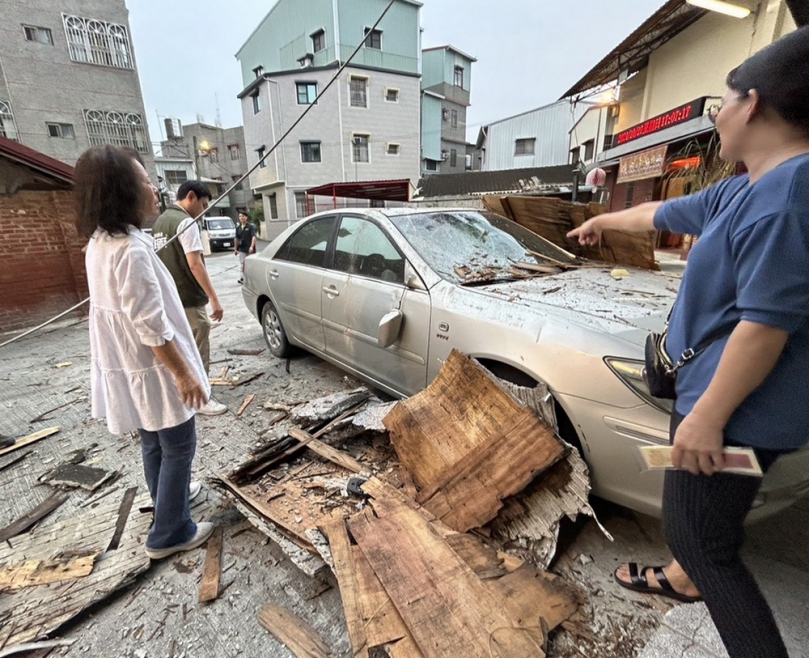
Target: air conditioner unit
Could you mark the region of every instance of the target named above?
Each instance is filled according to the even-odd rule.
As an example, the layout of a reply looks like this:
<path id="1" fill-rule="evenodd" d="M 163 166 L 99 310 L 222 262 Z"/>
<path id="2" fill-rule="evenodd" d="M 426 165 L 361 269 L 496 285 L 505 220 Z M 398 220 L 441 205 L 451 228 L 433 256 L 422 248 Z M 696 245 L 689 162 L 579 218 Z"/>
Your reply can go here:
<path id="1" fill-rule="evenodd" d="M 444 108 L 446 109 L 442 109 L 442 118 L 444 121 L 448 121 L 450 117 L 450 113 L 449 109 Z"/>
<path id="2" fill-rule="evenodd" d="M 311 68 L 314 64 L 314 55 L 308 53 L 298 60 L 301 68 Z"/>
<path id="3" fill-rule="evenodd" d="M 443 161 L 447 160 L 449 155 L 448 151 L 444 150 L 441 153 L 441 160 Z"/>

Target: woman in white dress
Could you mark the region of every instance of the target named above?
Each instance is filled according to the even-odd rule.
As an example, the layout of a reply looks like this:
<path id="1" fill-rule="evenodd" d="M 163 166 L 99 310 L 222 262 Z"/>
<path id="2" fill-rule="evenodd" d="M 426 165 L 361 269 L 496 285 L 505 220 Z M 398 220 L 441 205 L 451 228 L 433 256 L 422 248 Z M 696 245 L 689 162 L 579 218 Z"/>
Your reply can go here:
<path id="1" fill-rule="evenodd" d="M 145 478 L 154 503 L 154 521 L 146 542 L 146 554 L 156 560 L 201 545 L 213 531 L 212 523 L 194 523 L 190 514 L 189 491 L 192 463 L 196 446 L 195 411 L 209 399 L 210 386 L 172 277 L 155 253 L 151 237 L 140 230 L 144 222 L 155 218 L 159 212 L 156 191 L 136 154 L 111 145 L 91 148 L 78 159 L 75 172 L 76 222 L 78 230 L 89 239 L 85 256 L 91 304 L 90 311 L 92 417 L 106 420 L 110 432 L 117 434 L 139 430 Z"/>

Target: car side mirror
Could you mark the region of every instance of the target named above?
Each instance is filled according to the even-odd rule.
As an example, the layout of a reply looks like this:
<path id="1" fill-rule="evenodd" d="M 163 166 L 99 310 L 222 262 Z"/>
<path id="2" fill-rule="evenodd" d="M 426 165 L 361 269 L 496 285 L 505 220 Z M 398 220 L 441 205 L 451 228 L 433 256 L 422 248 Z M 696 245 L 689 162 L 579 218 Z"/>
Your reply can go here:
<path id="1" fill-rule="evenodd" d="M 383 316 L 379 323 L 378 336 L 378 345 L 383 348 L 389 347 L 398 339 L 403 320 L 403 313 L 399 310 L 393 310 Z"/>
<path id="2" fill-rule="evenodd" d="M 412 267 L 409 262 L 405 262 L 405 285 L 408 289 L 426 291 L 427 288 L 419 276 Z"/>

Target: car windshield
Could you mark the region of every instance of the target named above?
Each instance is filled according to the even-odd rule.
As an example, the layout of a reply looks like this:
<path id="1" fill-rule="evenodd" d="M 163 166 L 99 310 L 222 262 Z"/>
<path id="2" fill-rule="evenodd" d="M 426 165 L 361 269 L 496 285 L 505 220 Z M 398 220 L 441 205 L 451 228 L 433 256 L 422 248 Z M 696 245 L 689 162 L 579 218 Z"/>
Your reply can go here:
<path id="1" fill-rule="evenodd" d="M 490 212 L 465 211 L 448 211 L 390 217 L 391 221 L 434 271 L 446 280 L 465 285 L 483 284 L 541 274 L 553 273 L 555 265 L 575 262 L 570 254 L 514 222 Z"/>
<path id="2" fill-rule="evenodd" d="M 209 230 L 213 230 L 232 229 L 234 225 L 230 219 L 214 219 L 207 221 L 207 226 Z"/>

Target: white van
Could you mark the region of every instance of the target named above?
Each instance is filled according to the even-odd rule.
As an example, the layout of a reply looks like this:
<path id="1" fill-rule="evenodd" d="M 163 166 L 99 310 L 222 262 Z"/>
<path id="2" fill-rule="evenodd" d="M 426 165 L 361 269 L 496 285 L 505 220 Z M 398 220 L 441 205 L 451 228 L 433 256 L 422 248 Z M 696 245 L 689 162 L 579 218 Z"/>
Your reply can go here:
<path id="1" fill-rule="evenodd" d="M 202 221 L 202 229 L 208 231 L 210 245 L 212 251 L 223 249 L 233 249 L 235 245 L 236 229 L 235 225 L 231 218 L 225 216 L 220 217 L 204 217 Z"/>

